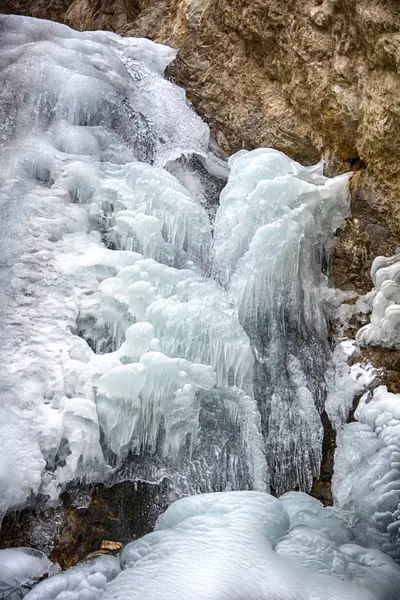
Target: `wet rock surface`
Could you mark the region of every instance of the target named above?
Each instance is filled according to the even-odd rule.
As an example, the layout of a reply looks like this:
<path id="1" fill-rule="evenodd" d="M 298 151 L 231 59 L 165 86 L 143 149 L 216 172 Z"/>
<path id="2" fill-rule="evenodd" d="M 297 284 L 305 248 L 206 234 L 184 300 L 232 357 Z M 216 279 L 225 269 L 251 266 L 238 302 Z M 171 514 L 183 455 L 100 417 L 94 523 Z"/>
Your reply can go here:
<path id="1" fill-rule="evenodd" d="M 109 487 L 103 485 L 64 492 L 61 497 L 61 505 L 57 508 L 45 510 L 26 509 L 17 514 L 11 514 L 5 517 L 0 532 L 0 548 L 31 546 L 43 551 L 64 569 L 72 566 L 94 552 L 116 554 L 122 546 L 153 530 L 156 520 L 169 504 L 167 497 L 167 482 L 157 485 L 144 482 L 133 482 L 125 481 Z"/>

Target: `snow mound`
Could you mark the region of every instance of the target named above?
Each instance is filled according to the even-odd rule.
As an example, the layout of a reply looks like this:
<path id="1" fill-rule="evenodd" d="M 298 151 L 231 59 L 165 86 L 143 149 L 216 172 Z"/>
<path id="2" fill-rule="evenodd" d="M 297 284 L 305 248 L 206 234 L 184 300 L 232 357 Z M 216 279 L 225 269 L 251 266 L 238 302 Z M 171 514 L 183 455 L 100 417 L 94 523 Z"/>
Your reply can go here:
<path id="1" fill-rule="evenodd" d="M 184 498 L 173 503 L 160 518 L 154 532 L 127 545 L 120 555 L 121 571 L 108 581 L 104 589 L 94 590 L 86 571 L 79 571 L 77 567 L 37 585 L 27 596 L 27 600 L 58 600 L 70 598 L 77 600 L 130 600 L 147 598 L 169 600 L 214 600 L 390 600 L 397 600 L 400 581 L 400 569 L 391 558 L 376 550 L 364 548 L 354 543 L 352 531 L 336 510 L 322 507 L 320 502 L 302 493 L 294 492 L 282 496 L 279 500 L 265 493 L 242 491 L 206 494 Z M 99 579 L 102 570 L 97 566 Z"/>
<path id="2" fill-rule="evenodd" d="M 352 516 L 357 537 L 364 544 L 374 548 L 378 548 L 396 560 L 400 559 L 400 394 L 390 394 L 385 386 L 380 386 L 372 392 L 368 392 L 362 397 L 354 415 L 356 422 L 346 424 L 338 436 L 333 481 L 333 493 L 339 507 L 344 511 L 348 511 Z"/>

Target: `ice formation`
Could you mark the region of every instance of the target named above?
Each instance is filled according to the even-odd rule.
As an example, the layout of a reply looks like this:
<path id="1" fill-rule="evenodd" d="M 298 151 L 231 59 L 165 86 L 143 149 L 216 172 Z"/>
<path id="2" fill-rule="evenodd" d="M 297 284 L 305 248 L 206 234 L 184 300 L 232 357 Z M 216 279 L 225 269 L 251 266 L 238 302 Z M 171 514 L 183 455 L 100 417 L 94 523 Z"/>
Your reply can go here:
<path id="1" fill-rule="evenodd" d="M 338 506 L 351 514 L 354 522 L 353 527 L 358 539 L 365 545 L 381 549 L 398 561 L 400 560 L 400 395 L 387 392 L 386 386 L 380 386 L 372 392 L 367 392 L 361 399 L 355 413 L 356 422 L 346 424 L 338 436 L 335 457 L 335 466 L 333 482 L 333 491 Z"/>
<path id="2" fill-rule="evenodd" d="M 338 434 L 333 483 L 333 490 L 336 503 L 344 511 L 348 511 L 354 522 L 353 527 L 358 539 L 367 546 L 381 549 L 396 560 L 400 559 L 400 395 L 388 392 L 384 385 L 368 391 L 362 396 L 354 415 L 356 422 L 346 424 Z M 371 321 L 358 331 L 357 340 L 360 345 L 381 345 L 387 347 L 395 347 L 399 346 L 398 315 L 400 309 L 399 254 L 389 258 L 378 257 L 374 260 L 371 270 L 371 275 L 374 285 Z"/>
<path id="3" fill-rule="evenodd" d="M 360 357 L 360 349 L 354 340 L 345 339 L 337 344 L 333 354 L 333 364 L 327 376 L 329 383 L 328 388 L 328 392 L 325 405 L 325 409 L 332 425 L 336 432 L 339 432 L 348 420 L 355 398 L 362 396 L 365 391 L 377 387 L 379 380 L 379 372 L 369 361 L 355 362 L 356 358 Z M 350 358 L 353 364 L 349 365 Z"/>
<path id="4" fill-rule="evenodd" d="M 255 348 L 255 393 L 261 413 L 273 488 L 279 492 L 295 488 L 309 490 L 319 471 L 323 430 L 320 417 L 324 410 L 327 388 L 326 375 L 330 358 L 328 334 L 329 293 L 326 274 L 322 270 L 323 261 L 329 259 L 334 233 L 342 223 L 349 209 L 348 175 L 327 179 L 322 175 L 323 164 L 305 168 L 279 152 L 271 149 L 261 149 L 250 152 L 241 151 L 229 159 L 231 170 L 228 182 L 222 193 L 216 217 L 213 251 L 213 274 L 226 288 L 238 308 L 239 319 Z"/>
<path id="5" fill-rule="evenodd" d="M 33 494 L 56 500 L 60 491 L 71 481 L 101 482 L 117 473 L 135 455 L 148 456 L 139 475 L 147 478 L 176 473 L 184 492 L 242 487 L 264 489 L 268 484 L 258 410 L 253 395 L 253 358 L 249 339 L 239 322 L 236 310 L 228 295 L 219 284 L 205 276 L 210 270 L 211 226 L 204 204 L 227 179 L 227 165 L 213 153 L 208 128 L 186 103 L 184 92 L 163 78 L 163 71 L 175 54 L 168 47 L 103 32 L 78 33 L 55 23 L 11 16 L 0 16 L 1 80 L 0 158 L 3 178 L 1 189 L 3 248 L 1 415 L 3 450 L 0 460 L 0 514 L 24 506 Z M 24 438 L 24 445 L 15 446 L 15 440 Z"/>
<path id="6" fill-rule="evenodd" d="M 154 532 L 125 546 L 120 556 L 121 572 L 116 567 L 108 582 L 104 564 L 91 563 L 90 570 L 83 565 L 40 583 L 26 596 L 27 600 L 94 600 L 98 598 L 105 600 L 157 599 L 186 600 L 216 599 L 221 600 L 354 600 L 397 600 L 400 583 L 400 569 L 391 558 L 378 551 L 364 548 L 354 543 L 353 532 L 336 510 L 323 507 L 320 502 L 302 493 L 293 492 L 283 495 L 279 500 L 265 493 L 240 491 L 205 494 L 184 498 L 173 503 L 160 518 Z"/>
<path id="7" fill-rule="evenodd" d="M 40 551 L 30 548 L 9 548 L 0 550 L 0 598 L 7 600 L 19 600 L 39 581 L 45 577 L 55 575 L 60 569 L 53 563 Z"/>
<path id="8" fill-rule="evenodd" d="M 380 345 L 388 347 L 398 347 L 400 344 L 400 255 L 395 255 L 388 258 L 381 256 L 374 259 L 371 270 L 371 277 L 375 287 L 375 296 L 373 300 L 370 323 L 360 329 L 357 335 L 357 341 L 362 345 L 372 344 L 373 345 Z"/>
<path id="9" fill-rule="evenodd" d="M 162 78 L 163 70 L 174 55 L 168 47 L 102 32 L 78 33 L 58 24 L 16 17 L 1 17 L 2 91 L 1 160 L 4 180 L 5 280 L 10 281 L 3 294 L 4 370 L 2 382 L 4 405 L 11 406 L 0 473 L 1 512 L 24 505 L 32 493 L 56 499 L 62 487 L 75 479 L 92 482 L 111 477 L 136 455 L 153 456 L 142 475 L 177 472 L 187 492 L 245 488 L 268 489 L 267 454 L 272 487 L 279 492 L 292 488 L 309 489 L 319 469 L 329 353 L 326 310 L 330 297 L 321 265 L 348 207 L 347 175 L 330 180 L 322 176 L 322 165 L 305 168 L 276 151 L 264 149 L 236 154 L 229 162 L 230 173 L 215 221 L 213 251 L 209 216 L 203 205 L 211 188 L 226 183 L 228 166 L 214 154 L 206 125 L 190 109 L 181 90 Z M 23 435 L 27 443 L 15 453 L 13 440 Z"/>
<path id="10" fill-rule="evenodd" d="M 328 341 L 328 321 L 335 294 L 328 286 L 327 267 L 335 233 L 349 210 L 348 175 L 327 179 L 320 165 L 305 168 L 275 150 L 240 151 L 225 163 L 209 135 L 208 128 L 186 103 L 184 92 L 162 77 L 175 52 L 152 42 L 101 32 L 77 33 L 59 24 L 12 16 L 0 16 L 0 186 L 2 270 L 1 305 L 0 514 L 23 507 L 35 496 L 52 503 L 70 482 L 114 481 L 131 475 L 157 481 L 168 475 L 175 496 L 214 491 L 223 493 L 187 497 L 169 507 L 152 534 L 127 545 L 119 558 L 99 556 L 38 584 L 28 595 L 29 600 L 117 598 L 217 598 L 259 600 L 359 599 L 396 600 L 400 572 L 389 556 L 399 559 L 399 432 L 398 397 L 381 388 L 361 400 L 355 419 L 340 432 L 356 392 L 371 385 L 376 374 L 367 366 L 347 365 L 348 344 L 332 356 Z M 372 273 L 377 290 L 371 324 L 360 332 L 359 341 L 396 344 L 397 259 L 375 260 Z M 334 489 L 340 510 L 327 509 L 303 493 L 289 493 L 276 500 L 263 490 L 309 489 L 319 472 L 324 410 L 338 432 Z M 19 593 L 54 567 L 34 550 L 0 551 L 0 579 Z M 227 180 L 216 212 L 217 197 Z"/>
<path id="11" fill-rule="evenodd" d="M 116 557 L 105 555 L 98 556 L 89 558 L 65 572 L 54 576 L 40 583 L 24 597 L 29 600 L 94 600 L 102 597 L 108 582 L 115 578 L 120 571 L 120 560 Z"/>

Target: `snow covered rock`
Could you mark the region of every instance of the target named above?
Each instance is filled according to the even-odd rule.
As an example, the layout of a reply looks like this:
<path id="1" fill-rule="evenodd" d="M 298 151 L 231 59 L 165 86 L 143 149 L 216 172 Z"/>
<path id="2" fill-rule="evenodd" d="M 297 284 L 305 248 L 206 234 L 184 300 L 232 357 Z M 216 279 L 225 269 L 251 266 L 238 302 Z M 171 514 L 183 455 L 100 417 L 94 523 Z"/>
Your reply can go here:
<path id="1" fill-rule="evenodd" d="M 362 345 L 381 345 L 387 347 L 396 347 L 400 346 L 400 255 L 396 255 L 387 258 L 380 255 L 374 259 L 371 269 L 371 275 L 375 288 L 375 296 L 373 302 L 370 323 L 361 328 L 357 334 L 357 341 Z"/>
<path id="2" fill-rule="evenodd" d="M 389 600 L 397 600 L 400 581 L 400 569 L 391 558 L 378 551 L 364 548 L 354 543 L 353 532 L 336 510 L 322 507 L 318 501 L 304 494 L 293 492 L 282 496 L 279 500 L 265 493 L 241 491 L 198 495 L 184 498 L 172 504 L 160 518 L 154 532 L 127 545 L 120 555 L 121 572 L 113 568 L 105 573 L 103 564 L 91 563 L 89 571 L 84 564 L 39 584 L 27 596 L 28 600 L 96 600 L 133 600 L 147 598 L 169 600 L 244 600 Z"/>
<path id="3" fill-rule="evenodd" d="M 53 563 L 40 551 L 30 548 L 9 548 L 0 550 L 0 598 L 10 600 L 18 600 L 25 596 L 29 590 L 39 581 L 43 578 L 54 575 L 59 571 L 59 567 Z"/>
<path id="4" fill-rule="evenodd" d="M 337 504 L 341 509 L 350 513 L 354 522 L 354 528 L 360 541 L 373 548 L 378 548 L 399 562 L 400 558 L 400 395 L 389 393 L 385 386 L 379 386 L 373 393 L 367 392 L 361 399 L 355 413 L 356 422 L 346 424 L 338 436 L 333 481 L 333 493 Z"/>

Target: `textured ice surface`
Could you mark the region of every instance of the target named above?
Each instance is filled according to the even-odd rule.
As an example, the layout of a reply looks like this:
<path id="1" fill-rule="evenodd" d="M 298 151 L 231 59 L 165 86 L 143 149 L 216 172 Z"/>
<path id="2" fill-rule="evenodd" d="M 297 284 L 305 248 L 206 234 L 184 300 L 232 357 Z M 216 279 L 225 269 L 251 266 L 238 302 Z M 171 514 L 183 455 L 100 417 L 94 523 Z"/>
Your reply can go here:
<path id="1" fill-rule="evenodd" d="M 305 168 L 271 149 L 238 154 L 230 160 L 231 171 L 216 220 L 213 270 L 223 285 L 210 278 L 211 227 L 204 202 L 227 177 L 227 165 L 208 149 L 208 129 L 186 104 L 183 92 L 162 78 L 163 69 L 175 54 L 166 47 L 109 33 L 78 33 L 58 24 L 16 17 L 1 17 L 1 105 L 5 115 L 1 122 L 3 269 L 3 345 L 2 402 L 7 408 L 0 479 L 0 512 L 24 505 L 33 492 L 55 499 L 64 485 L 77 478 L 90 483 L 110 477 L 136 453 L 152 457 L 142 476 L 150 477 L 148 465 L 179 476 L 181 490 L 267 489 L 268 481 L 261 430 L 260 408 L 267 438 L 266 448 L 275 489 L 308 488 L 319 470 L 327 347 L 324 291 L 325 279 L 320 270 L 321 256 L 348 205 L 346 178 L 328 180 L 321 175 L 322 167 Z M 15 440 L 24 436 L 24 446 L 15 450 Z"/>
<path id="2" fill-rule="evenodd" d="M 7 600 L 18 600 L 26 595 L 26 594 L 33 585 L 45 577 L 54 575 L 58 572 L 59 568 L 46 557 L 42 552 L 29 548 L 9 548 L 0 550 L 0 598 Z"/>
<path id="3" fill-rule="evenodd" d="M 142 476 L 159 477 L 167 471 L 182 479 L 184 489 L 222 489 L 239 487 L 265 489 L 267 482 L 259 415 L 252 392 L 253 358 L 248 337 L 239 323 L 233 303 L 220 285 L 204 276 L 210 269 L 211 228 L 204 202 L 209 196 L 209 182 L 221 187 L 227 176 L 227 165 L 209 149 L 209 129 L 186 103 L 184 92 L 163 78 L 163 71 L 176 52 L 151 42 L 100 32 L 77 33 L 59 24 L 20 17 L 0 16 L 0 125 L 2 278 L 1 305 L 1 403 L 0 514 L 25 505 L 33 493 L 56 499 L 60 490 L 72 480 L 95 482 L 112 476 L 134 453 L 152 457 Z M 176 166 L 190 163 L 189 180 Z M 204 197 L 192 192 L 203 189 Z"/>
<path id="4" fill-rule="evenodd" d="M 333 490 L 336 502 L 341 509 L 349 511 L 354 521 L 354 529 L 358 537 L 364 544 L 380 549 L 399 561 L 400 555 L 400 395 L 389 393 L 385 386 L 380 386 L 373 393 L 367 392 L 361 399 L 355 413 L 356 422 L 347 424 L 338 436 L 333 481 Z"/>
<path id="5" fill-rule="evenodd" d="M 347 421 L 356 395 L 359 397 L 367 390 L 377 386 L 379 381 L 378 377 L 379 373 L 369 362 L 355 363 L 349 366 L 348 362 L 350 358 L 354 361 L 360 353 L 360 349 L 354 340 L 346 339 L 337 344 L 333 354 L 333 364 L 328 376 L 328 392 L 325 405 L 325 409 L 334 428 L 338 433 Z"/>
<path id="6" fill-rule="evenodd" d="M 388 347 L 398 347 L 400 344 L 400 255 L 396 255 L 387 258 L 380 256 L 376 258 L 373 262 L 371 270 L 371 275 L 375 288 L 375 296 L 373 300 L 370 323 L 360 329 L 357 335 L 357 339 L 360 344 L 365 345 L 369 344 L 376 345 L 382 345 Z"/>
<path id="7" fill-rule="evenodd" d="M 399 561 L 400 555 L 400 395 L 389 393 L 383 385 L 372 391 L 366 392 L 361 399 L 355 413 L 356 422 L 347 424 L 338 435 L 333 482 L 333 491 L 337 505 L 352 516 L 357 537 L 365 544 L 382 550 Z M 357 340 L 360 345 L 371 344 L 397 348 L 400 339 L 398 329 L 400 305 L 399 265 L 400 257 L 396 255 L 390 258 L 378 257 L 374 260 L 371 270 L 371 275 L 375 288 L 372 293 L 373 299 L 370 323 L 359 330 Z M 367 369 L 367 375 L 373 375 L 372 369 Z M 360 378 L 365 380 L 365 373 Z"/>
<path id="8" fill-rule="evenodd" d="M 95 586 L 83 565 L 38 584 L 26 598 L 30 600 L 89 600 L 97 598 L 119 600 L 143 599 L 186 600 L 397 600 L 400 581 L 400 569 L 391 558 L 376 550 L 369 550 L 354 543 L 353 533 L 337 511 L 322 506 L 320 502 L 302 493 L 294 492 L 282 496 L 279 500 L 265 493 L 240 491 L 198 495 L 184 498 L 172 504 L 160 518 L 154 532 L 125 546 L 120 556 L 121 572 L 116 568 L 104 570 L 104 565 L 94 563 L 90 570 Z M 102 573 L 101 583 L 109 579 L 102 594 L 99 582 Z"/>
<path id="9" fill-rule="evenodd" d="M 354 544 L 351 530 L 333 509 L 324 509 L 318 501 L 300 493 L 287 494 L 278 500 L 269 495 L 255 492 L 231 492 L 190 497 L 175 502 L 159 520 L 155 532 L 125 547 L 121 556 L 122 572 L 107 588 L 104 598 L 191 598 L 195 599 L 208 598 L 280 600 L 329 598 L 333 599 L 396 598 L 400 577 L 400 570 L 389 558 L 378 552 L 369 551 Z"/>
<path id="10" fill-rule="evenodd" d="M 321 457 L 322 427 L 320 416 L 324 409 L 327 384 L 325 375 L 330 357 L 327 320 L 330 296 L 322 266 L 324 260 L 329 260 L 334 232 L 342 223 L 349 209 L 348 175 L 327 179 L 322 174 L 322 164 L 305 168 L 276 150 L 260 149 L 251 152 L 241 151 L 229 159 L 231 171 L 227 185 L 221 194 L 220 206 L 216 214 L 213 253 L 213 274 L 228 290 L 239 310 L 239 319 L 255 348 L 255 394 L 261 411 L 272 485 L 279 492 L 294 488 L 310 490 L 314 476 L 318 476 Z"/>
<path id="11" fill-rule="evenodd" d="M 38 584 L 26 597 L 29 600 L 95 600 L 102 597 L 108 581 L 112 580 L 120 571 L 120 563 L 117 557 L 105 555 L 87 559 L 65 572 L 45 580 Z"/>

